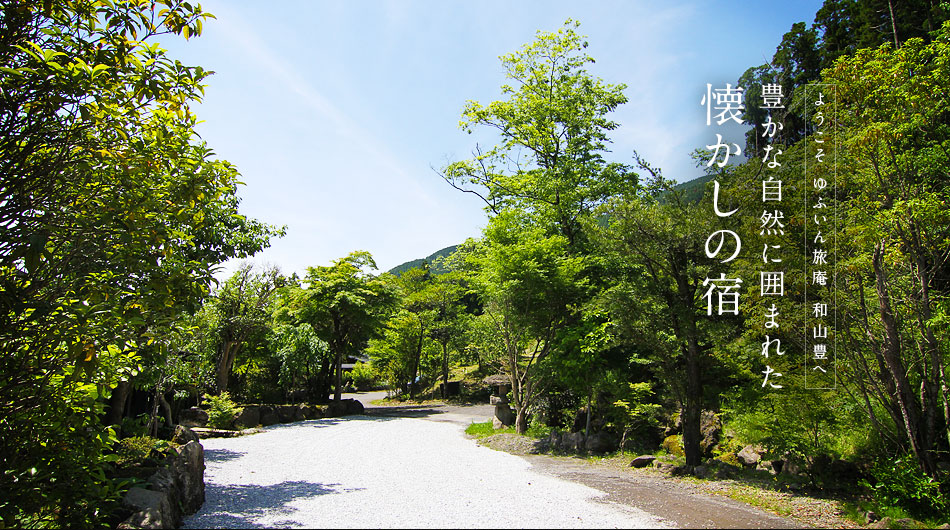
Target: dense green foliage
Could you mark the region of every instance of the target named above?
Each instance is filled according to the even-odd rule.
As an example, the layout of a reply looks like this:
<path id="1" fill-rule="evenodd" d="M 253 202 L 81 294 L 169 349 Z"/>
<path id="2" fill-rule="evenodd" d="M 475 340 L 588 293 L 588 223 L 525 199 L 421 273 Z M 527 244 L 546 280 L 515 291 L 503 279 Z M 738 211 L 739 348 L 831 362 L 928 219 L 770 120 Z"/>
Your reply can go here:
<path id="1" fill-rule="evenodd" d="M 116 433 L 99 421 L 104 399 L 118 382 L 142 374 L 141 384 L 162 386 L 168 374 L 152 368 L 166 366 L 180 313 L 195 309 L 209 291 L 214 266 L 230 258 L 247 256 L 263 248 L 275 230 L 238 214 L 237 171 L 196 137 L 189 103 L 199 100 L 208 71 L 176 62 L 152 41 L 161 34 L 198 35 L 207 16 L 198 5 L 179 3 L 65 1 L 44 3 L 5 2 L 0 11 L 0 265 L 0 373 L 0 516 L 5 526 L 81 526 L 102 524 L 118 491 L 105 474 L 111 465 L 105 457 Z"/>

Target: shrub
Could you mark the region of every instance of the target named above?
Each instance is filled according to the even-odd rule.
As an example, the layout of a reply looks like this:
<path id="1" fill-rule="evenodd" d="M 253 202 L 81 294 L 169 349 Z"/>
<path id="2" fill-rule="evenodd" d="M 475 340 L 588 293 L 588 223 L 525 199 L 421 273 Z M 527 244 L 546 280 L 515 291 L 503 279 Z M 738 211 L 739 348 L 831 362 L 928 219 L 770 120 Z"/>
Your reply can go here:
<path id="1" fill-rule="evenodd" d="M 353 385 L 356 389 L 361 391 L 371 389 L 375 387 L 377 383 L 377 375 L 375 370 L 371 364 L 367 363 L 357 362 L 353 369 L 349 374 Z"/>
<path id="2" fill-rule="evenodd" d="M 869 489 L 876 502 L 883 507 L 903 507 L 916 517 L 938 516 L 944 515 L 950 506 L 950 499 L 941 489 L 941 484 L 921 471 L 913 457 L 906 455 L 898 458 L 878 461 L 871 469 L 871 481 L 861 481 Z"/>
<path id="3" fill-rule="evenodd" d="M 115 449 L 117 456 L 116 464 L 120 467 L 126 467 L 133 464 L 142 462 L 147 459 L 151 454 L 156 445 L 156 439 L 148 436 L 135 436 L 119 440 L 115 445 Z"/>
<path id="4" fill-rule="evenodd" d="M 681 457 L 685 455 L 684 449 L 680 435 L 671 435 L 664 439 L 661 446 L 670 454 Z"/>
<path id="5" fill-rule="evenodd" d="M 208 425 L 214 428 L 225 429 L 230 428 L 233 421 L 237 415 L 241 413 L 242 409 L 237 407 L 236 404 L 232 401 L 228 392 L 223 392 L 217 396 L 206 395 L 205 397 L 209 416 Z"/>

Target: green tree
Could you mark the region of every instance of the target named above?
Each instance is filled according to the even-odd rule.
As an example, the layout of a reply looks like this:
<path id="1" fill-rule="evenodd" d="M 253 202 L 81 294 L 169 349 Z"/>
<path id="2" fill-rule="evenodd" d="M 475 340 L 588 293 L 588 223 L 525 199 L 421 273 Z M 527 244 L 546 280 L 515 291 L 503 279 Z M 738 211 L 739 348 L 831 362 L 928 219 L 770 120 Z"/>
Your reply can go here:
<path id="1" fill-rule="evenodd" d="M 542 228 L 532 225 L 527 217 L 519 212 L 508 210 L 492 218 L 486 230 L 484 242 L 467 257 L 474 274 L 472 280 L 481 298 L 486 323 L 490 323 L 493 338 L 488 340 L 502 347 L 496 359 L 511 381 L 512 402 L 516 415 L 516 432 L 524 433 L 528 426 L 528 412 L 536 396 L 538 367 L 558 345 L 559 334 L 575 319 L 568 304 L 584 297 L 588 286 L 582 275 L 584 260 L 583 256 L 572 256 L 567 253 L 569 242 L 564 235 L 545 235 Z"/>
<path id="2" fill-rule="evenodd" d="M 103 476 L 104 457 L 113 433 L 98 423 L 102 400 L 117 382 L 136 373 L 144 359 L 140 351 L 158 331 L 176 321 L 182 311 L 193 310 L 209 291 L 214 266 L 230 258 L 250 255 L 264 247 L 275 230 L 238 214 L 237 171 L 219 159 L 196 137 L 190 103 L 200 99 L 207 71 L 172 60 L 153 40 L 162 34 L 199 35 L 206 15 L 198 5 L 183 2 L 165 6 L 144 2 L 74 2 L 6 2 L 0 9 L 0 304 L 0 491 L 0 517 L 6 526 L 93 525 L 106 516 L 119 491 Z"/>
<path id="3" fill-rule="evenodd" d="M 255 336 L 262 344 L 271 324 L 272 303 L 276 289 L 282 286 L 285 280 L 276 268 L 270 268 L 255 274 L 252 264 L 243 264 L 235 272 L 213 295 L 209 303 L 205 307 L 214 315 L 211 322 L 217 333 L 217 340 L 215 346 L 215 391 L 219 393 L 227 391 L 233 366 L 238 355 Z"/>
<path id="4" fill-rule="evenodd" d="M 342 389 L 342 364 L 345 356 L 358 354 L 367 344 L 368 340 L 378 334 L 398 301 L 396 290 L 385 280 L 368 272 L 377 269 L 372 257 L 367 251 L 354 251 L 344 258 L 334 261 L 331 266 L 309 267 L 304 281 L 306 285 L 296 303 L 296 315 L 298 319 L 311 325 L 317 336 L 327 343 L 334 357 L 335 380 L 334 401 L 340 402 Z"/>
<path id="5" fill-rule="evenodd" d="M 712 346 L 702 297 L 706 290 L 702 283 L 710 274 L 710 262 L 705 255 L 704 242 L 716 229 L 711 220 L 712 208 L 705 204 L 687 203 L 655 169 L 643 164 L 644 168 L 653 172 L 649 193 L 637 199 L 613 202 L 604 209 L 610 225 L 598 232 L 598 243 L 613 260 L 621 264 L 617 269 L 622 275 L 620 284 L 607 295 L 614 298 L 614 321 L 623 322 L 631 340 L 643 350 L 655 352 L 668 367 L 668 382 L 676 389 L 683 408 L 683 442 L 688 466 L 700 465 L 702 460 L 700 425 L 704 396 L 703 368 L 710 363 L 709 350 Z M 678 361 L 672 365 L 668 363 L 672 358 Z"/>
<path id="6" fill-rule="evenodd" d="M 275 327 L 273 342 L 277 355 L 281 361 L 278 382 L 287 394 L 291 394 L 300 377 L 311 398 L 316 388 L 320 362 L 330 356 L 329 348 L 326 342 L 320 340 L 310 324 L 303 323 L 296 326 L 289 324 L 282 324 Z"/>
<path id="7" fill-rule="evenodd" d="M 582 248 L 581 217 L 611 196 L 635 186 L 635 178 L 625 165 L 605 162 L 609 132 L 618 126 L 606 116 L 627 100 L 623 93 L 625 85 L 610 85 L 591 75 L 584 68 L 595 60 L 584 53 L 587 43 L 575 31 L 579 24 L 569 20 L 556 32 L 539 32 L 536 40 L 516 52 L 500 57 L 506 76 L 514 85 L 502 85 L 502 93 L 508 98 L 485 105 L 470 100 L 463 111 L 462 128 L 470 132 L 476 125 L 495 130 L 500 135 L 500 144 L 484 152 L 476 146 L 474 159 L 449 164 L 443 171 L 443 176 L 454 188 L 478 196 L 492 215 L 509 208 L 518 208 L 530 214 L 548 231 L 566 237 L 572 248 Z"/>
<path id="8" fill-rule="evenodd" d="M 950 253 L 950 221 L 945 204 L 950 197 L 946 176 L 950 163 L 950 105 L 944 95 L 950 87 L 950 23 L 945 23 L 939 35 L 929 44 L 920 39 L 907 40 L 895 51 L 891 45 L 857 51 L 853 56 L 842 57 L 825 73 L 824 81 L 837 84 L 846 171 L 841 172 L 844 210 L 845 275 L 852 295 L 845 321 L 858 332 L 848 337 L 870 358 L 856 357 L 859 388 L 865 402 L 878 401 L 889 414 L 902 445 L 912 452 L 926 475 L 935 476 L 938 451 L 949 446 L 950 407 L 945 368 L 949 354 L 947 316 L 950 312 L 948 260 Z"/>

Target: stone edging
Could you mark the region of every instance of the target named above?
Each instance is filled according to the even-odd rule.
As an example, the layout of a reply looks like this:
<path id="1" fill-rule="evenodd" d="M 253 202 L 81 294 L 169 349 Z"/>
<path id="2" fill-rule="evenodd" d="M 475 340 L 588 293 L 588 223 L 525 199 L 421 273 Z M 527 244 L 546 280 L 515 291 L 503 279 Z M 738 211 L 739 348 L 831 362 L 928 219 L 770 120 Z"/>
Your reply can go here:
<path id="1" fill-rule="evenodd" d="M 170 449 L 165 465 L 151 476 L 146 483 L 146 487 L 134 487 L 127 492 L 122 501 L 123 505 L 135 513 L 118 525 L 117 529 L 168 528 L 177 528 L 185 516 L 196 512 L 203 505 L 205 495 L 204 476 L 205 469 L 203 448 L 195 434 L 189 428 L 178 425 L 173 440 L 179 445 Z"/>

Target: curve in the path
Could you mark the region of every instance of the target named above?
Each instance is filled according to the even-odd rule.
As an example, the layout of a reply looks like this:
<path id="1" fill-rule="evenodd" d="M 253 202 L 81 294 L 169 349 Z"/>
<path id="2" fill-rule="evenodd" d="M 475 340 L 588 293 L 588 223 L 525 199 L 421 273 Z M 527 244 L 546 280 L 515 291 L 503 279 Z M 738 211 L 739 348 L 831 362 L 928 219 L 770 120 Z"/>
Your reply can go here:
<path id="1" fill-rule="evenodd" d="M 593 488 L 533 472 L 525 459 L 479 446 L 463 436 L 460 424 L 413 418 L 365 415 L 270 426 L 263 433 L 237 438 L 221 438 L 202 440 L 206 453 L 206 502 L 199 512 L 185 520 L 185 528 L 340 527 L 662 527 L 666 523 L 638 509 L 593 501 L 605 494 Z"/>

